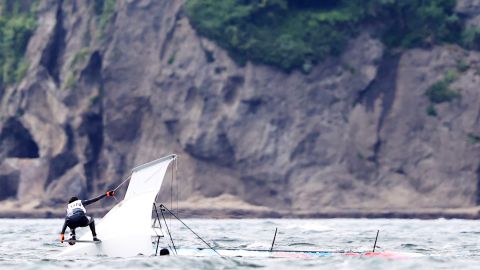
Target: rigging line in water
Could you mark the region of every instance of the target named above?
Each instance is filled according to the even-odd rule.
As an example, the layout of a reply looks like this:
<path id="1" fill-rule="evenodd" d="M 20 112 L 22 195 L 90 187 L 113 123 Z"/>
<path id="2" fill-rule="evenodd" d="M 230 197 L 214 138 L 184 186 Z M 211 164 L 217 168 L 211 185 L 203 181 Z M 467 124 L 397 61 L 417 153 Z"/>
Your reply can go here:
<path id="1" fill-rule="evenodd" d="M 276 228 L 275 231 L 274 237 L 271 245 L 270 252 L 274 251 L 273 250 L 273 249 L 275 242 L 278 228 Z"/>
<path id="2" fill-rule="evenodd" d="M 374 244 L 373 249 L 372 253 L 373 252 L 374 254 L 376 246 L 379 233 L 379 230 L 377 230 L 377 232 Z"/>
<path id="3" fill-rule="evenodd" d="M 192 229 L 184 222 L 177 216 L 164 205 L 162 204 L 160 205 L 161 209 L 165 209 L 167 211 L 174 217 L 179 221 L 198 238 L 204 243 L 206 244 L 208 248 L 209 248 L 213 251 L 218 255 L 223 258 L 226 258 L 220 254 L 207 242 Z M 162 214 L 163 216 L 163 213 Z"/>

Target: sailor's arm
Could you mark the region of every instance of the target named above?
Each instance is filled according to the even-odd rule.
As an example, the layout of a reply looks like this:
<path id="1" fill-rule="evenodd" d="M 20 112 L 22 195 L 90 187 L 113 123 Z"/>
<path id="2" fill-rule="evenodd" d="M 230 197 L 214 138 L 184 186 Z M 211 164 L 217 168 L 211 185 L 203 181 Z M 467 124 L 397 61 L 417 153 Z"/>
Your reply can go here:
<path id="1" fill-rule="evenodd" d="M 105 197 L 114 196 L 115 192 L 113 191 L 107 191 L 106 193 L 99 196 L 95 198 L 87 200 L 82 200 L 82 204 L 86 206 L 96 202 Z"/>
<path id="2" fill-rule="evenodd" d="M 67 224 L 67 219 L 66 217 L 62 228 L 62 230 L 60 235 L 60 239 L 63 244 L 64 238 L 64 234 L 66 230 Z"/>
<path id="3" fill-rule="evenodd" d="M 66 230 L 67 226 L 67 219 L 66 217 L 62 228 L 61 234 L 64 234 Z"/>

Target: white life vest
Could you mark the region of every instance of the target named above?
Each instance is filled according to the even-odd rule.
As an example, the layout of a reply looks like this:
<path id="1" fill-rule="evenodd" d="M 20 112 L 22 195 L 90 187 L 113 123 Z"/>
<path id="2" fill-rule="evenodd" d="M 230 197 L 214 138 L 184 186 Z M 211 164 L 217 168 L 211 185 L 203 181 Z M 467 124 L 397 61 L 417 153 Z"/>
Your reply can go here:
<path id="1" fill-rule="evenodd" d="M 67 207 L 67 216 L 69 217 L 81 211 L 82 212 L 85 214 L 86 212 L 86 210 L 83 205 L 81 201 L 82 200 L 78 200 L 68 204 Z"/>

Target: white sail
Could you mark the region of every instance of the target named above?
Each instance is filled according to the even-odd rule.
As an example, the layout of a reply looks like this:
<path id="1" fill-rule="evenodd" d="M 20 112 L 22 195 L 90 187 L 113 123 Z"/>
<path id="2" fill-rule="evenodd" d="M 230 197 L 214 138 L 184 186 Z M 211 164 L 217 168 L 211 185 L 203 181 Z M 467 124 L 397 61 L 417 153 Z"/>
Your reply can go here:
<path id="1" fill-rule="evenodd" d="M 151 239 L 152 227 L 152 207 L 156 196 L 160 189 L 169 164 L 176 158 L 176 155 L 172 155 L 144 164 L 133 169 L 130 182 L 124 199 L 104 216 L 102 220 L 96 227 L 97 235 L 103 241 L 100 243 L 78 243 L 73 246 L 69 246 L 60 256 L 69 255 L 103 255 L 119 257 L 124 257 L 135 256 L 140 254 L 147 255 L 152 255 L 153 251 Z M 82 236 L 80 240 L 92 240 L 91 231 Z"/>

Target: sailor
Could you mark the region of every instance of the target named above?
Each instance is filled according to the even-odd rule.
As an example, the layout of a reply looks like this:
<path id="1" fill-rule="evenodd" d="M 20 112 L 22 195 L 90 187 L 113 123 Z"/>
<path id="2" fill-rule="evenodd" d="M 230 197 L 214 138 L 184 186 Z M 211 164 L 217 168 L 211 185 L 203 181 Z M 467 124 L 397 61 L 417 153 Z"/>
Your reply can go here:
<path id="1" fill-rule="evenodd" d="M 64 240 L 64 234 L 68 225 L 71 231 L 71 238 L 68 240 L 76 240 L 75 233 L 75 229 L 79 227 L 84 227 L 89 226 L 93 236 L 93 241 L 100 241 L 97 237 L 94 220 L 92 217 L 86 215 L 86 210 L 84 206 L 86 206 L 96 202 L 105 197 L 115 196 L 115 191 L 109 191 L 104 194 L 95 198 L 87 200 L 81 200 L 76 197 L 71 197 L 67 205 L 65 222 L 64 222 L 60 236 L 62 244 Z M 76 242 L 72 241 L 68 243 L 72 246 Z"/>

